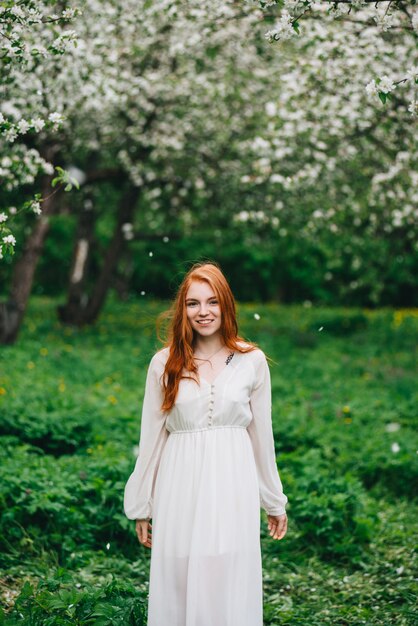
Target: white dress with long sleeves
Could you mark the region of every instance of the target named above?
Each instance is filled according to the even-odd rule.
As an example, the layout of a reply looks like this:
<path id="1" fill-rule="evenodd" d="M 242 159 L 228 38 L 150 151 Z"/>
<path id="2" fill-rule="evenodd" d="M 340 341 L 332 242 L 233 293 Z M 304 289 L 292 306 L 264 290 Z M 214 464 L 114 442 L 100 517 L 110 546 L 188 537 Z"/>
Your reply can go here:
<path id="1" fill-rule="evenodd" d="M 190 378 L 181 380 L 175 405 L 167 415 L 161 412 L 162 395 L 161 378 L 169 351 L 165 347 L 153 356 L 148 369 L 142 415 L 139 452 L 135 467 L 126 484 L 124 496 L 124 512 L 129 519 L 152 518 L 152 539 L 148 609 L 148 626 L 263 626 L 263 599 L 260 533 L 260 506 L 270 515 L 284 514 L 287 501 L 277 469 L 272 426 L 270 370 L 264 353 L 259 349 L 246 353 L 236 353 L 211 384 L 202 378 L 200 385 Z"/>

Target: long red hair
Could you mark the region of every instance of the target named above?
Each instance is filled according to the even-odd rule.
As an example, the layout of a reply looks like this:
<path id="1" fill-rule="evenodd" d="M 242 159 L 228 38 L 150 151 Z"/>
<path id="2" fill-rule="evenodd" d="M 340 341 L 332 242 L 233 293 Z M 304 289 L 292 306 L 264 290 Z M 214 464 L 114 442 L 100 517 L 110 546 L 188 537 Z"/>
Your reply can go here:
<path id="1" fill-rule="evenodd" d="M 169 355 L 165 365 L 162 380 L 164 399 L 161 407 L 161 411 L 170 411 L 174 405 L 181 379 L 185 377 L 182 372 L 185 370 L 194 374 L 195 381 L 199 382 L 198 370 L 195 364 L 193 357 L 195 334 L 188 319 L 185 300 L 188 289 L 193 281 L 199 281 L 206 282 L 214 291 L 219 302 L 221 313 L 221 324 L 220 331 L 223 342 L 228 349 L 243 353 L 251 351 L 258 347 L 255 343 L 246 341 L 247 348 L 238 344 L 245 341 L 238 335 L 235 300 L 227 280 L 216 261 L 195 263 L 189 270 L 181 282 L 174 300 L 169 310 L 164 312 L 158 317 L 157 330 L 160 338 L 160 322 L 164 319 L 170 319 L 164 346 L 169 348 Z"/>

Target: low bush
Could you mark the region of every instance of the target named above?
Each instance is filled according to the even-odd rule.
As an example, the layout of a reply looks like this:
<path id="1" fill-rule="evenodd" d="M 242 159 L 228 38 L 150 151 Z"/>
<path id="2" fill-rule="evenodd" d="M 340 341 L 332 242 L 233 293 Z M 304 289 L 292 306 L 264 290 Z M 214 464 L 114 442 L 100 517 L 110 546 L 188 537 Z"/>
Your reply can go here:
<path id="1" fill-rule="evenodd" d="M 122 450 L 110 445 L 101 446 L 84 457 L 74 455 L 57 459 L 49 455 L 39 454 L 28 445 L 15 448 L 10 454 L 3 452 L 0 469 L 0 552 L 5 553 L 12 547 L 30 554 L 39 554 L 47 549 L 55 551 L 61 563 L 75 550 L 89 549 L 105 550 L 106 544 L 117 544 L 121 552 L 128 555 L 135 544 L 134 537 L 129 535 L 129 521 L 123 513 L 123 488 L 132 465 L 125 457 Z"/>
<path id="2" fill-rule="evenodd" d="M 364 330 L 368 325 L 368 320 L 365 314 L 359 311 L 347 309 L 340 313 L 335 313 L 331 310 L 324 312 L 321 316 L 321 326 L 323 327 L 323 331 L 330 335 L 341 336 L 347 336 L 359 331 Z M 318 322 L 314 323 L 310 322 L 309 329 L 313 332 L 318 332 Z"/>
<path id="3" fill-rule="evenodd" d="M 370 504 L 367 494 L 361 482 L 354 476 L 349 473 L 335 473 L 326 460 L 321 457 L 321 450 L 314 449 L 301 456 L 292 454 L 282 456 L 283 475 L 290 503 L 289 513 L 297 528 L 298 539 L 305 549 L 312 550 L 321 558 L 325 560 L 355 563 L 361 559 L 364 552 L 378 528 L 378 519 Z"/>
<path id="4" fill-rule="evenodd" d="M 57 411 L 53 411 L 49 413 L 40 413 L 34 414 L 30 409 L 20 410 L 16 408 L 5 412 L 0 416 L 0 435 L 13 436 L 19 441 L 27 443 L 39 448 L 45 452 L 57 456 L 74 453 L 87 448 L 91 440 L 92 426 L 85 414 L 78 414 L 73 410 L 67 414 Z"/>
<path id="5" fill-rule="evenodd" d="M 145 598 L 140 595 L 133 585 L 128 582 L 115 579 L 101 586 L 95 586 L 85 583 L 76 585 L 69 574 L 63 570 L 59 570 L 56 577 L 39 580 L 36 587 L 26 581 L 10 612 L 6 613 L 0 609 L 0 623 L 9 626 L 25 624 L 32 626 L 49 626 L 81 624 L 99 626 L 145 626 Z"/>

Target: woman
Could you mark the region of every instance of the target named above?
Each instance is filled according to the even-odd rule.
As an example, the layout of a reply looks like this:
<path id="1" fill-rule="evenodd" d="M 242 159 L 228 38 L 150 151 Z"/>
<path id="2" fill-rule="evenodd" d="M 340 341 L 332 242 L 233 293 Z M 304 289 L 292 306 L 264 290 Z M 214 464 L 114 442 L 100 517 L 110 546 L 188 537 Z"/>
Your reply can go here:
<path id="1" fill-rule="evenodd" d="M 265 355 L 256 345 L 245 341 L 238 335 L 234 297 L 225 277 L 216 263 L 197 263 L 189 270 L 181 284 L 171 310 L 171 322 L 166 346 L 154 355 L 149 366 L 143 403 L 139 453 L 135 467 L 125 487 L 124 508 L 127 517 L 135 520 L 139 541 L 151 550 L 148 626 L 263 626 L 262 570 L 260 536 L 260 506 L 267 512 L 270 536 L 281 540 L 287 532 L 286 498 L 277 469 L 272 428 L 270 373 Z"/>

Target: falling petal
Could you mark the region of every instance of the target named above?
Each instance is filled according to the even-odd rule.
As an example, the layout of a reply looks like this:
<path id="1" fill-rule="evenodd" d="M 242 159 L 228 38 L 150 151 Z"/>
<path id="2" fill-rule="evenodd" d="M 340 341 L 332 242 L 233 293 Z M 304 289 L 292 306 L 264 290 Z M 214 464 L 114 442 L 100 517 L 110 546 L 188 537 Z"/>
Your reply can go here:
<path id="1" fill-rule="evenodd" d="M 386 432 L 395 432 L 399 430 L 400 428 L 400 424 L 398 423 L 394 422 L 392 423 L 388 423 L 385 428 Z"/>

